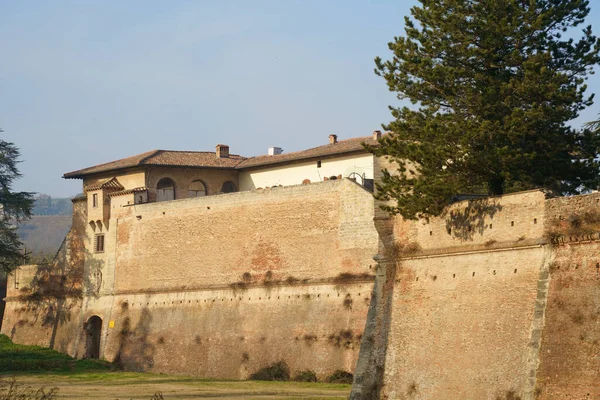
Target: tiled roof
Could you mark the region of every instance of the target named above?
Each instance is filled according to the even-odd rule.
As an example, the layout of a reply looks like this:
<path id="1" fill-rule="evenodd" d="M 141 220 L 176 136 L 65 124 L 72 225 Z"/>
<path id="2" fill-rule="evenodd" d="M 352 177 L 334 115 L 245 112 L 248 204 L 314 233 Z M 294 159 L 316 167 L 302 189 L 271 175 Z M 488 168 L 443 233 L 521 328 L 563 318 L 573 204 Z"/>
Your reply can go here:
<path id="1" fill-rule="evenodd" d="M 226 158 L 217 158 L 214 152 L 179 151 L 161 150 L 154 150 L 145 153 L 79 170 L 70 172 L 64 174 L 62 178 L 82 178 L 87 175 L 133 167 L 144 166 L 166 166 L 189 167 L 222 168 L 227 168 L 232 169 L 241 161 L 246 158 L 237 155 L 231 155 Z"/>
<path id="2" fill-rule="evenodd" d="M 306 150 L 276 155 L 266 155 L 248 158 L 237 165 L 235 169 L 243 169 L 266 165 L 270 165 L 327 156 L 364 151 L 362 144 L 377 145 L 378 143 L 371 135 L 365 137 L 361 137 L 338 141 L 337 143 L 324 145 Z"/>
<path id="3" fill-rule="evenodd" d="M 136 188 L 128 189 L 110 193 L 109 196 L 110 197 L 120 196 L 123 195 L 136 193 L 146 191 L 149 189 L 145 187 L 138 187 Z"/>
<path id="4" fill-rule="evenodd" d="M 122 190 L 125 188 L 118 182 L 118 181 L 114 176 L 113 178 L 109 179 L 96 183 L 97 184 L 87 186 L 84 190 L 88 191 L 103 189 Z"/>
<path id="5" fill-rule="evenodd" d="M 168 166 L 202 168 L 243 169 L 316 158 L 364 151 L 362 144 L 377 145 L 377 141 L 371 136 L 367 136 L 338 141 L 333 144 L 328 144 L 306 150 L 276 155 L 264 155 L 248 158 L 233 154 L 228 157 L 218 158 L 214 152 L 155 150 L 130 157 L 71 172 L 65 173 L 62 178 L 82 178 L 87 175 L 140 166 Z"/>

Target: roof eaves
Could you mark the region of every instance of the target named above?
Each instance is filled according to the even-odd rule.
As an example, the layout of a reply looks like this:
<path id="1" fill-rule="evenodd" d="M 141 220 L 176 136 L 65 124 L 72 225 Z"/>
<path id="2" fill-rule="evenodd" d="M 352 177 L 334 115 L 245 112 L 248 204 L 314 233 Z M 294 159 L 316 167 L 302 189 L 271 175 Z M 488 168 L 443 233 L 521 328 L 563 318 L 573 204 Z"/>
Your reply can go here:
<path id="1" fill-rule="evenodd" d="M 265 159 L 264 163 L 263 161 L 253 164 L 251 163 L 252 159 L 256 157 L 249 158 L 236 165 L 235 169 L 240 170 L 258 167 L 269 166 L 278 164 L 291 163 L 289 164 L 295 163 L 299 161 L 305 161 L 313 159 L 320 159 L 334 157 L 340 155 L 354 154 L 363 153 L 367 153 L 366 150 L 354 148 L 345 150 L 320 154 L 313 154 L 291 158 L 271 159 Z M 243 165 L 247 160 L 250 165 Z M 269 156 L 272 157 L 278 157 L 276 156 Z"/>
<path id="2" fill-rule="evenodd" d="M 135 168 L 143 167 L 145 165 L 133 165 L 129 166 L 126 166 L 97 171 L 89 172 L 78 173 L 80 171 L 74 171 L 63 175 L 62 178 L 67 179 L 82 179 L 85 177 L 93 175 L 109 173 L 114 173 L 112 172 L 127 170 Z"/>
<path id="3" fill-rule="evenodd" d="M 160 150 L 150 150 L 150 151 L 136 155 L 104 163 L 78 170 L 73 171 L 63 174 L 62 179 L 83 179 L 84 176 L 102 173 L 112 171 L 122 170 L 128 168 L 134 168 L 141 165 L 141 162 L 155 155 Z M 110 165 L 143 155 L 147 154 L 139 160 L 130 164 L 111 168 Z"/>

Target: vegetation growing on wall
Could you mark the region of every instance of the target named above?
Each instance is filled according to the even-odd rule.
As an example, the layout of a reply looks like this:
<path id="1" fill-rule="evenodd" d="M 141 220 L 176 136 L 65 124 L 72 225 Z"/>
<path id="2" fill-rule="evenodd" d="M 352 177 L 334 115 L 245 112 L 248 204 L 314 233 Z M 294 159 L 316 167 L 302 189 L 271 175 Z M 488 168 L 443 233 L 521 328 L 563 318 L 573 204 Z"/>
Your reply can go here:
<path id="1" fill-rule="evenodd" d="M 397 259 L 409 256 L 419 252 L 422 249 L 419 243 L 410 241 L 406 241 L 404 242 L 396 242 L 391 250 L 391 255 L 392 259 Z"/>
<path id="2" fill-rule="evenodd" d="M 347 330 L 341 330 L 328 336 L 328 343 L 336 347 L 339 347 L 347 349 L 353 349 L 359 346 L 363 335 L 355 335 L 351 330 L 345 329 Z"/>
<path id="3" fill-rule="evenodd" d="M 557 243 L 562 236 L 573 237 L 589 236 L 596 233 L 600 233 L 600 211 L 594 210 L 589 211 L 572 213 L 564 217 L 553 218 L 548 224 L 545 233 L 548 240 L 552 243 Z"/>
<path id="4" fill-rule="evenodd" d="M 334 278 L 333 281 L 337 286 L 348 283 L 352 283 L 358 281 L 362 281 L 374 278 L 374 275 L 367 273 L 363 273 L 359 274 L 351 273 L 343 272 L 345 273 L 341 273 Z"/>

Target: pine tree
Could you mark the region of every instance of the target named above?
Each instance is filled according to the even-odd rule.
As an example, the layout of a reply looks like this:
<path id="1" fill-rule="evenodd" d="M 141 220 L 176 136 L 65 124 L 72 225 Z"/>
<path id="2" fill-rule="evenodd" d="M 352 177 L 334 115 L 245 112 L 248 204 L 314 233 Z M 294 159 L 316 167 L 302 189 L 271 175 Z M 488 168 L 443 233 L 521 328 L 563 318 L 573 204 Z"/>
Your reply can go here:
<path id="1" fill-rule="evenodd" d="M 420 0 L 421 5 L 411 8 L 412 19 L 405 16 L 405 35 L 388 44 L 394 56 L 386 61 L 376 58 L 376 73 L 386 79 L 390 91 L 397 92 L 398 99 L 409 99 L 415 107 L 390 108 L 395 120 L 383 127 L 392 133 L 383 137 L 378 148 L 370 148 L 377 156 L 388 156 L 399 164 L 400 174 L 385 173 L 377 189 L 377 198 L 396 201 L 388 210 L 408 218 L 441 214 L 457 193 L 485 193 L 493 195 L 539 187 L 554 195 L 572 194 L 598 185 L 599 164 L 595 159 L 598 152 L 599 132 L 572 129 L 567 123 L 577 117 L 582 109 L 592 104 L 593 95 L 585 96 L 585 80 L 599 60 L 600 42 L 593 34 L 590 26 L 584 29 L 578 39 L 562 38 L 583 22 L 590 11 L 586 0 Z"/>
<path id="2" fill-rule="evenodd" d="M 0 243 L 0 271 L 9 272 L 26 260 L 19 238 L 16 231 L 16 224 L 22 220 L 30 217 L 33 204 L 33 193 L 25 192 L 16 192 L 12 191 L 12 183 L 21 176 L 17 167 L 20 155 L 18 148 L 12 143 L 0 140 Z"/>

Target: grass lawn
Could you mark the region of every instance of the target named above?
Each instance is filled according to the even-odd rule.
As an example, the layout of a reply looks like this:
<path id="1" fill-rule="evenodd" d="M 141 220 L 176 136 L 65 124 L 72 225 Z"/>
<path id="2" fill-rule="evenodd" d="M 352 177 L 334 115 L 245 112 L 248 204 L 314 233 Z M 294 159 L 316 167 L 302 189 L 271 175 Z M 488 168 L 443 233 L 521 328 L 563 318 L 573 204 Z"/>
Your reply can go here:
<path id="1" fill-rule="evenodd" d="M 203 399 L 344 399 L 348 397 L 351 385 L 340 384 L 285 382 L 204 380 L 192 377 L 111 371 L 111 363 L 97 360 L 77 360 L 55 351 L 35 346 L 14 345 L 6 335 L 0 335 L 0 397 L 2 397 L 2 384 L 15 377 L 18 383 L 36 389 L 44 387 L 48 389 L 54 387 L 59 388 L 58 399 L 79 399 L 83 400 L 102 399 L 152 399 L 156 392 L 160 392 L 165 400 L 202 398 Z"/>

